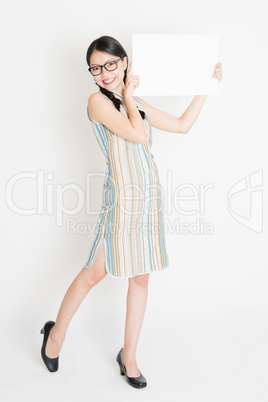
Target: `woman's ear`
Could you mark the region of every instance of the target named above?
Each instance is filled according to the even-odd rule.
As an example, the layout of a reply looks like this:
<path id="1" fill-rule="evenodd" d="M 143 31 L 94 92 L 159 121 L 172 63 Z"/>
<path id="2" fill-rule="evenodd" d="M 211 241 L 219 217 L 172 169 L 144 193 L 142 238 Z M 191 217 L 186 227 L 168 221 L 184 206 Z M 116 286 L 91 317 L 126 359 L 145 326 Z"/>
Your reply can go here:
<path id="1" fill-rule="evenodd" d="M 124 70 L 128 69 L 127 68 L 127 57 L 126 55 L 123 59 L 124 66 Z"/>

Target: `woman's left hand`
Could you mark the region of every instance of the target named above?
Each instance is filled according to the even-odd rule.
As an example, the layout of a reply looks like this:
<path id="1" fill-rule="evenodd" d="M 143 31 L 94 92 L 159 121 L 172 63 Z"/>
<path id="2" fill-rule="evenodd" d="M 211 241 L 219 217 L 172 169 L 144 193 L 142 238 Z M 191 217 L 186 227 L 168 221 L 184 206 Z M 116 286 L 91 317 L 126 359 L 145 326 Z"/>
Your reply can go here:
<path id="1" fill-rule="evenodd" d="M 218 78 L 219 82 L 221 81 L 223 77 L 222 72 L 222 62 L 221 64 L 220 62 L 216 64 L 214 68 L 214 72 L 211 77 L 213 77 Z"/>

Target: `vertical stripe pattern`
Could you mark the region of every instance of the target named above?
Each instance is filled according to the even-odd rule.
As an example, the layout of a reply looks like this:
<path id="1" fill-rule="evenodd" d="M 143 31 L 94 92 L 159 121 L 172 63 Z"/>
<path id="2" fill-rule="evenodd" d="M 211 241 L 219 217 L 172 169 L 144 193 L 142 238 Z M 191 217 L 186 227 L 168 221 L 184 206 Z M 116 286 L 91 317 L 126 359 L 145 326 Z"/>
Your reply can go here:
<path id="1" fill-rule="evenodd" d="M 91 268 L 94 264 L 101 246 L 104 241 L 106 271 L 114 278 L 128 278 L 147 273 L 157 272 L 169 266 L 169 262 L 166 247 L 164 219 L 164 205 L 163 192 L 158 173 L 157 165 L 151 152 L 152 138 L 152 128 L 144 104 L 134 96 L 132 96 L 139 110 L 144 110 L 146 118 L 143 120 L 147 134 L 147 141 L 142 144 L 134 143 L 115 134 L 101 123 L 91 121 L 87 110 L 88 117 L 92 125 L 93 130 L 101 149 L 107 160 L 107 169 L 103 186 L 102 205 L 98 218 L 96 232 L 92 238 L 88 257 L 85 263 L 85 268 Z M 122 101 L 120 112 L 128 118 L 127 110 L 122 94 L 112 91 L 116 97 Z"/>

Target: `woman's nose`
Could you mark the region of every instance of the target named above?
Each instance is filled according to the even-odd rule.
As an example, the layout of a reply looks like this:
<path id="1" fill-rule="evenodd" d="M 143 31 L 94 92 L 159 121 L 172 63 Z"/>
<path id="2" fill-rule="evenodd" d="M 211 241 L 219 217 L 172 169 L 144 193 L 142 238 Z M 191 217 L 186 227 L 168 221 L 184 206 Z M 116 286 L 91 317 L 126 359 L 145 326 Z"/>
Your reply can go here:
<path id="1" fill-rule="evenodd" d="M 110 77 L 110 73 L 111 72 L 107 71 L 103 66 L 101 76 L 103 79 L 108 78 Z"/>
<path id="2" fill-rule="evenodd" d="M 108 71 L 104 71 L 103 69 L 101 76 L 101 77 L 104 81 L 106 78 L 109 78 L 109 72 Z"/>

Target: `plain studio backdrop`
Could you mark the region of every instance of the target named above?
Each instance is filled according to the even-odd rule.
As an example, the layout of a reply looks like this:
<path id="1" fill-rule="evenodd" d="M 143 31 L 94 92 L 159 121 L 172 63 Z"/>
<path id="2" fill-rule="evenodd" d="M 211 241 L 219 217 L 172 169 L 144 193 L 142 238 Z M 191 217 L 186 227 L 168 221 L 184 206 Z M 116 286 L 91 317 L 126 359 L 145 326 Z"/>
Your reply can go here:
<path id="1" fill-rule="evenodd" d="M 2 186 L 1 319 L 1 401 L 56 401 L 60 399 L 86 401 L 160 400 L 192 402 L 268 400 L 267 379 L 268 311 L 267 288 L 267 203 L 264 198 L 267 187 L 267 56 L 268 34 L 264 0 L 251 3 L 229 0 L 217 6 L 213 1 L 165 1 L 159 5 L 152 0 L 127 3 L 123 1 L 22 1 L 1 2 L 1 182 Z M 42 363 L 40 351 L 43 337 L 39 332 L 45 321 L 55 319 L 66 290 L 83 266 L 89 253 L 90 235 L 100 209 L 105 159 L 94 136 L 86 111 L 88 96 L 99 89 L 87 69 L 86 52 L 90 42 L 103 35 L 113 36 L 122 43 L 131 59 L 132 34 L 195 34 L 219 35 L 220 60 L 224 68 L 218 94 L 208 96 L 198 119 L 187 135 L 165 132 L 154 129 L 152 150 L 165 194 L 165 215 L 167 248 L 170 268 L 150 275 L 148 303 L 137 349 L 137 364 L 149 383 L 146 389 L 138 391 L 130 387 L 120 375 L 115 357 L 123 342 L 128 280 L 106 276 L 85 298 L 71 322 L 60 354 L 59 371 L 51 374 Z M 156 108 L 180 117 L 192 100 L 193 96 L 143 97 Z M 169 65 L 165 84 L 171 87 L 176 77 L 176 66 Z M 168 65 L 169 60 L 160 60 L 159 75 L 163 64 Z"/>

